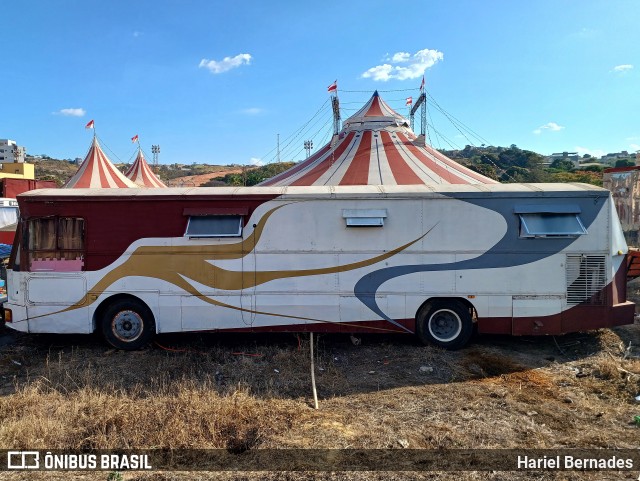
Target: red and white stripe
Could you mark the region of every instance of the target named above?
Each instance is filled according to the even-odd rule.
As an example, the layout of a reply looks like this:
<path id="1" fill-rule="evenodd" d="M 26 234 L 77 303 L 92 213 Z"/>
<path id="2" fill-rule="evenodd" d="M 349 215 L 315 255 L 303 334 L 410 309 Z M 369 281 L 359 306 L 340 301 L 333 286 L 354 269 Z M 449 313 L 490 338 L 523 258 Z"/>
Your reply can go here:
<path id="1" fill-rule="evenodd" d="M 94 137 L 92 144 L 87 155 L 78 170 L 70 180 L 65 184 L 64 188 L 137 188 L 136 184 L 124 176 L 112 163 L 100 147 L 96 138 Z"/>
<path id="2" fill-rule="evenodd" d="M 167 187 L 154 173 L 144 157 L 141 149 L 139 149 L 138 154 L 134 162 L 130 168 L 126 173 L 126 177 L 135 183 L 138 187 L 155 188 L 165 188 Z"/>
<path id="3" fill-rule="evenodd" d="M 287 171 L 264 182 L 260 185 L 282 186 L 289 185 L 299 186 L 310 185 L 405 185 L 428 184 L 490 184 L 498 183 L 461 165 L 427 145 L 415 142 L 416 137 L 409 127 L 407 120 L 392 109 L 376 92 L 363 108 L 343 123 L 343 130 L 335 143 L 326 145 L 312 156 Z"/>

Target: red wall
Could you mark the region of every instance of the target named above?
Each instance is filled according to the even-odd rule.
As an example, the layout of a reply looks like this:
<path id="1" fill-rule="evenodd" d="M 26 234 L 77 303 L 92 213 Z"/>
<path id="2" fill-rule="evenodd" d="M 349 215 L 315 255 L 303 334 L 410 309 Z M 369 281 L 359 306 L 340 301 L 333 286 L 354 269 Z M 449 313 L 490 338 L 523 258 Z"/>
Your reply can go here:
<path id="1" fill-rule="evenodd" d="M 32 190 L 46 188 L 57 188 L 55 181 L 48 181 L 21 179 L 3 178 L 5 179 L 0 179 L 1 196 L 7 198 L 15 198 L 20 194 L 27 191 Z"/>
<path id="2" fill-rule="evenodd" d="M 73 198 L 51 196 L 31 198 L 27 202 L 23 196 L 18 198 L 21 215 L 24 218 L 54 215 L 81 217 L 85 219 L 86 234 L 85 239 L 86 254 L 85 263 L 85 270 L 99 270 L 114 261 L 135 241 L 142 238 L 157 237 L 180 237 L 184 235 L 188 219 L 184 212 L 185 208 L 208 210 L 212 208 L 247 209 L 246 221 L 257 207 L 276 196 L 248 196 L 244 198 L 216 196 L 189 197 L 175 196 L 141 197 L 135 198 L 77 197 Z"/>

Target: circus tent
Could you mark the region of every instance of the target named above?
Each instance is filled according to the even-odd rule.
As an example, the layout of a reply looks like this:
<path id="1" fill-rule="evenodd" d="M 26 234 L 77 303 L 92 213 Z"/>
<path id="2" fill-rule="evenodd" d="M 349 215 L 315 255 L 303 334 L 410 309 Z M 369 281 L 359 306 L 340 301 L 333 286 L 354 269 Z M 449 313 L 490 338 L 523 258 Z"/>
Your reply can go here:
<path id="1" fill-rule="evenodd" d="M 112 163 L 101 148 L 95 135 L 91 146 L 87 155 L 77 171 L 74 175 L 64 186 L 64 188 L 134 188 L 138 187 L 135 183 L 123 175 Z"/>
<path id="2" fill-rule="evenodd" d="M 418 138 L 410 128 L 408 120 L 397 113 L 382 99 L 376 91 L 367 103 L 357 112 L 345 121 L 339 134 L 312 156 L 288 170 L 259 184 L 265 186 L 353 185 L 404 185 L 427 184 L 492 184 L 497 182 L 459 164 L 425 143 L 423 138 Z"/>
<path id="3" fill-rule="evenodd" d="M 156 188 L 165 188 L 166 186 L 154 173 L 146 160 L 141 149 L 139 147 L 137 156 L 134 162 L 130 168 L 126 173 L 125 176 L 132 181 L 139 187 Z"/>

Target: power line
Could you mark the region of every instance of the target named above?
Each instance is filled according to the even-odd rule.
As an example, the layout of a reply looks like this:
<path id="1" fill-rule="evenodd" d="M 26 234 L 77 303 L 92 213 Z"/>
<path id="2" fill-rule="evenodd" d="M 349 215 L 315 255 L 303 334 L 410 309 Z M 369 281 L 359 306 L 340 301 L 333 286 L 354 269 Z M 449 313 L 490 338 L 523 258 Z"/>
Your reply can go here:
<path id="1" fill-rule="evenodd" d="M 323 125 L 324 126 L 327 122 L 332 121 L 332 115 L 328 117 L 325 115 L 324 117 L 320 117 L 312 124 L 308 126 L 308 129 L 298 131 L 294 136 L 290 136 L 290 140 L 282 147 L 280 153 L 281 157 L 284 156 L 290 155 L 290 150 L 288 150 L 291 145 L 298 145 L 294 143 L 297 139 L 302 137 L 305 133 L 316 125 L 321 120 L 325 119 Z M 272 158 L 269 162 L 273 161 Z"/>
<path id="2" fill-rule="evenodd" d="M 329 103 L 330 99 L 326 99 L 325 101 L 311 118 L 304 124 L 298 129 L 292 133 L 289 137 L 285 138 L 284 141 L 286 141 L 297 133 L 305 128 Z M 260 158 L 266 158 L 278 148 L 274 147 L 264 155 Z"/>
<path id="3" fill-rule="evenodd" d="M 456 122 L 461 126 L 468 132 L 478 140 L 487 145 L 491 145 L 491 142 L 485 139 L 463 123 L 458 119 L 443 109 L 433 97 L 431 94 L 427 93 L 428 96 L 433 105 L 455 125 L 456 125 Z"/>
<path id="4" fill-rule="evenodd" d="M 387 93 L 388 92 L 398 92 L 413 91 L 417 91 L 420 89 L 418 88 L 411 88 L 407 89 L 402 89 L 384 90 L 376 89 L 377 92 Z M 372 94 L 371 90 L 346 90 L 340 89 L 339 92 L 352 93 L 367 93 Z"/>

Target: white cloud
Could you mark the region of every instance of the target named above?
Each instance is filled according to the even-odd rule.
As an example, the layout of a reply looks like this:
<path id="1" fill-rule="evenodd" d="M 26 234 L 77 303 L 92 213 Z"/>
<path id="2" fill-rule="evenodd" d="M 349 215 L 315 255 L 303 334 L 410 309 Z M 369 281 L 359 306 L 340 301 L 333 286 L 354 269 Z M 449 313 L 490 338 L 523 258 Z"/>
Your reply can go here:
<path id="1" fill-rule="evenodd" d="M 230 70 L 241 66 L 244 64 L 249 65 L 252 59 L 252 55 L 244 53 L 245 54 L 239 54 L 233 57 L 226 57 L 220 61 L 202 59 L 199 65 L 200 68 L 205 68 L 209 69 L 211 73 L 217 74 L 226 72 Z"/>
<path id="2" fill-rule="evenodd" d="M 252 157 L 250 160 L 250 164 L 256 166 L 260 166 L 264 165 L 264 163 L 261 158 L 256 158 Z"/>
<path id="3" fill-rule="evenodd" d="M 627 72 L 633 69 L 635 67 L 631 64 L 621 64 L 623 65 L 618 65 L 613 68 L 613 71 L 622 73 Z"/>
<path id="4" fill-rule="evenodd" d="M 423 49 L 412 55 L 406 52 L 398 52 L 390 56 L 388 55 L 384 58 L 388 63 L 376 66 L 369 69 L 360 76 L 364 78 L 371 78 L 375 81 L 387 81 L 393 79 L 401 80 L 414 79 L 421 77 L 427 69 L 431 67 L 443 59 L 443 53 L 436 50 L 427 49 Z"/>
<path id="5" fill-rule="evenodd" d="M 410 60 L 411 56 L 411 54 L 406 52 L 397 52 L 399 53 L 395 53 L 390 59 L 387 55 L 387 60 L 389 60 L 395 63 L 397 63 L 406 62 Z"/>
<path id="6" fill-rule="evenodd" d="M 362 75 L 363 78 L 372 78 L 377 81 L 387 81 L 393 78 L 392 73 L 394 67 L 388 64 L 384 64 L 369 69 L 364 73 Z"/>
<path id="7" fill-rule="evenodd" d="M 590 149 L 583 147 L 577 146 L 573 149 L 581 156 L 585 156 L 583 155 L 588 154 L 592 156 L 592 157 L 599 158 L 607 154 L 606 153 L 605 151 L 601 149 Z"/>
<path id="8" fill-rule="evenodd" d="M 544 130 L 555 131 L 559 131 L 565 128 L 565 127 L 558 124 L 554 122 L 549 122 L 546 124 L 541 126 L 533 131 L 533 133 L 537 135 L 541 134 Z"/>
<path id="9" fill-rule="evenodd" d="M 243 109 L 239 112 L 243 114 L 252 116 L 259 115 L 265 112 L 265 110 L 261 108 L 256 107 L 253 107 L 249 108 Z"/>
<path id="10" fill-rule="evenodd" d="M 633 143 L 629 145 L 630 149 L 634 151 L 639 151 L 640 149 L 640 144 L 637 144 Z"/>
<path id="11" fill-rule="evenodd" d="M 80 117 L 84 116 L 86 113 L 85 109 L 80 108 L 65 108 L 53 113 L 56 115 L 58 115 Z"/>

